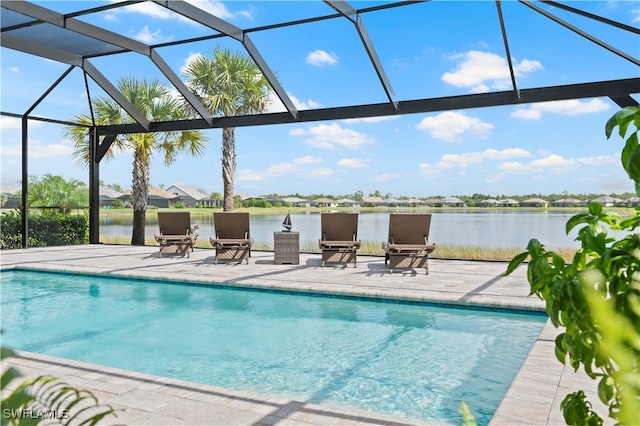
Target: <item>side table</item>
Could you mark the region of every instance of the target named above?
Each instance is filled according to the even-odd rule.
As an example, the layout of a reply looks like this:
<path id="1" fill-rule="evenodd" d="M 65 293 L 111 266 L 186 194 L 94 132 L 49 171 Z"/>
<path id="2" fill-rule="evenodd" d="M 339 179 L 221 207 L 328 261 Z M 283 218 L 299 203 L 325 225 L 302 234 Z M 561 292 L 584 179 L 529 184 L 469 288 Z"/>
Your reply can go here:
<path id="1" fill-rule="evenodd" d="M 299 232 L 291 232 L 283 231 L 281 232 L 274 232 L 274 264 L 299 264 Z"/>

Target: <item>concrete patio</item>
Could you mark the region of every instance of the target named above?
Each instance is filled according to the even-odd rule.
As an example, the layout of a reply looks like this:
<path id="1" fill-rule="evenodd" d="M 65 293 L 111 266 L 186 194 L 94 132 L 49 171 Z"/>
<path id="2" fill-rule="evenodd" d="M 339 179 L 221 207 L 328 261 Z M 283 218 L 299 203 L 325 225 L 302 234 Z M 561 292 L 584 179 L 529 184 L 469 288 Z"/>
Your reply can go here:
<path id="1" fill-rule="evenodd" d="M 429 273 L 407 270 L 390 273 L 381 257 L 358 256 L 358 268 L 338 266 L 321 267 L 320 254 L 300 254 L 300 265 L 274 265 L 272 252 L 253 252 L 249 264 L 213 264 L 213 250 L 196 249 L 190 258 L 179 256 L 158 256 L 158 248 L 102 245 L 5 250 L 0 253 L 2 271 L 14 268 L 90 273 L 115 276 L 165 279 L 256 288 L 281 289 L 306 292 L 350 295 L 537 311 L 545 311 L 540 299 L 528 295 L 529 287 L 526 280 L 526 268 L 522 267 L 509 277 L 502 276 L 506 268 L 506 262 L 493 262 L 431 259 Z M 224 425 L 401 425 L 422 424 L 407 419 L 316 404 L 225 389 L 30 353 L 20 352 L 21 357 L 3 362 L 3 369 L 12 364 L 29 376 L 51 374 L 79 388 L 91 390 L 101 402 L 123 410 L 103 424 L 160 425 L 191 425 L 195 424 Z M 596 383 L 558 362 L 554 355 L 554 341 L 557 331 L 547 323 L 489 425 L 564 425 L 559 406 L 566 394 L 579 389 L 585 390 L 590 400 L 602 416 L 607 411 L 597 403 Z"/>

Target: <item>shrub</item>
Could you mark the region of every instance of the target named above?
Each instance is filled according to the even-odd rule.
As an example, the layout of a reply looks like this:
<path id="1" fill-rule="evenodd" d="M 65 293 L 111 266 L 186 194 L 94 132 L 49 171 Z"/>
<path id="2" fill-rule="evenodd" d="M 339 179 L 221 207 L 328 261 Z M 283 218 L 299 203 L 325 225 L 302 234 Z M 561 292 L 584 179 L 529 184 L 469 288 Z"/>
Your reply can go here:
<path id="1" fill-rule="evenodd" d="M 68 245 L 86 244 L 89 240 L 89 223 L 87 215 L 77 215 L 58 213 L 50 213 L 46 214 L 28 214 L 28 246 L 33 247 Z M 3 212 L 0 218 L 0 233 L 1 245 L 3 249 L 19 248 L 23 247 L 22 224 L 22 215 L 20 210 L 13 210 L 8 212 Z"/>

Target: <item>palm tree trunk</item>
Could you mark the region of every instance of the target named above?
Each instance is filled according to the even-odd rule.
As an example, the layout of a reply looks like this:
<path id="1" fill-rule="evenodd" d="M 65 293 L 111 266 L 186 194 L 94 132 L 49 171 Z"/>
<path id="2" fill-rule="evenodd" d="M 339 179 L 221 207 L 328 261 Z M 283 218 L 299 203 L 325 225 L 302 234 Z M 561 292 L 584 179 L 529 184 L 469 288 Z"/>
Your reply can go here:
<path id="1" fill-rule="evenodd" d="M 222 141 L 222 174 L 224 194 L 224 198 L 223 211 L 233 211 L 234 205 L 233 199 L 234 195 L 234 174 L 236 165 L 235 142 L 235 128 L 231 127 L 232 128 L 223 128 Z"/>
<path id="2" fill-rule="evenodd" d="M 149 185 L 149 159 L 147 153 L 142 149 L 136 149 L 134 154 L 132 184 L 132 198 L 134 214 L 131 245 L 145 245 L 145 234 L 146 214 Z"/>

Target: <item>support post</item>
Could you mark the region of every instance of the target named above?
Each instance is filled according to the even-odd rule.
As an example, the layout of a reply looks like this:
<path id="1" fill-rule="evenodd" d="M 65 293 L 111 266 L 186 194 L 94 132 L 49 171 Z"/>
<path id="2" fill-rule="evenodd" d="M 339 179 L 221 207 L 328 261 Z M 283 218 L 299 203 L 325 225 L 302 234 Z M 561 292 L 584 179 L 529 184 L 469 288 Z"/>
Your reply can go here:
<path id="1" fill-rule="evenodd" d="M 28 196 L 28 120 L 25 115 L 22 118 L 22 160 L 22 180 L 21 184 L 22 188 L 21 208 L 22 224 L 21 222 L 22 244 L 22 248 L 28 248 L 28 213 L 29 209 Z"/>
<path id="2" fill-rule="evenodd" d="M 91 127 L 89 135 L 90 140 L 89 149 L 89 244 L 99 244 L 99 210 L 100 206 L 99 197 L 99 162 L 96 156 L 99 140 L 97 129 L 96 127 Z"/>

